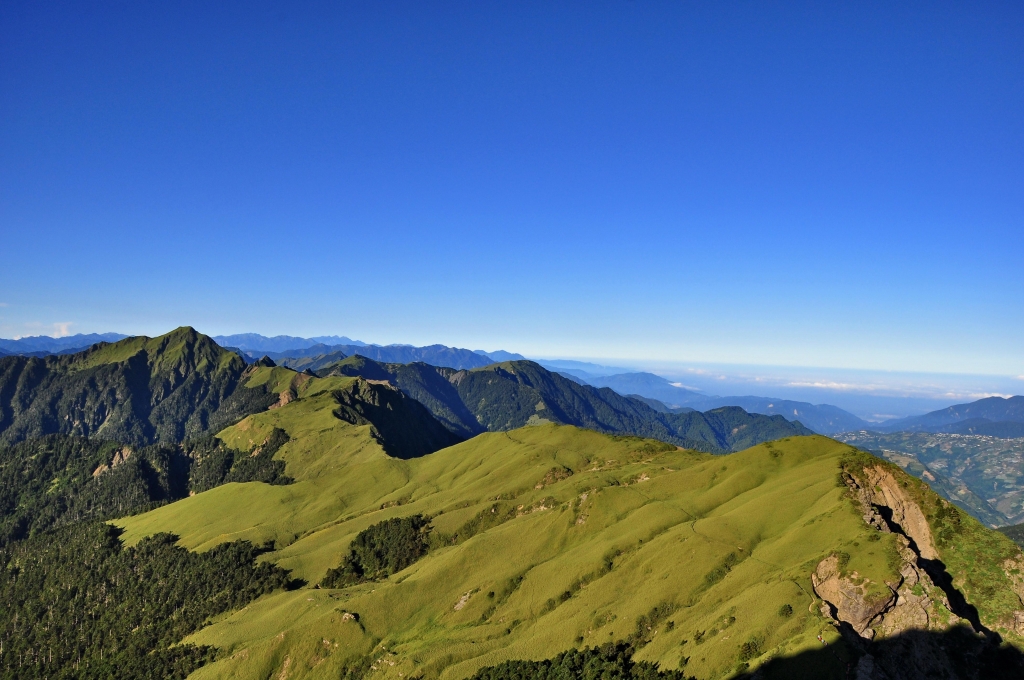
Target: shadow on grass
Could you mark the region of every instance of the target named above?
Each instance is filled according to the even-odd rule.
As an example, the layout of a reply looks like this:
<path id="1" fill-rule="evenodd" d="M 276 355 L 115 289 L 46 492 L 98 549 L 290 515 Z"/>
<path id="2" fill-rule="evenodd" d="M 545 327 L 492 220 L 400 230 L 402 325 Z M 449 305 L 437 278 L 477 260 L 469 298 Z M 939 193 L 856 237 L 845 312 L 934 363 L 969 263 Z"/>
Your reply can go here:
<path id="1" fill-rule="evenodd" d="M 802 679 L 869 680 L 916 680 L 920 679 L 999 680 L 1006 678 L 1024 678 L 1024 652 L 1007 644 L 1001 644 L 982 634 L 975 633 L 966 626 L 960 626 L 944 632 L 913 630 L 875 642 L 863 640 L 851 631 L 843 631 L 843 638 L 836 643 L 789 657 L 773 659 L 759 667 L 756 672 L 742 671 L 733 676 L 733 680 L 797 680 Z"/>

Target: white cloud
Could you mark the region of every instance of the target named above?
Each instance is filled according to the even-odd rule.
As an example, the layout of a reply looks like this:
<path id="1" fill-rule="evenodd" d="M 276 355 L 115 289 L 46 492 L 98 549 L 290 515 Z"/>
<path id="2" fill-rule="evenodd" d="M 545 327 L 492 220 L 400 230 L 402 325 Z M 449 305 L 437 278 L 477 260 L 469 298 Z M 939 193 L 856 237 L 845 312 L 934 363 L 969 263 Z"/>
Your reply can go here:
<path id="1" fill-rule="evenodd" d="M 1012 394 L 997 393 L 991 392 L 947 392 L 945 396 L 952 399 L 969 398 L 973 400 L 978 400 L 993 397 L 998 397 L 1007 399 L 1013 396 Z"/>
<path id="2" fill-rule="evenodd" d="M 844 383 L 832 381 L 792 381 L 785 384 L 786 386 L 793 387 L 806 387 L 835 390 L 844 391 L 866 391 L 871 392 L 879 390 L 886 389 L 886 385 Z"/>
<path id="3" fill-rule="evenodd" d="M 688 390 L 695 391 L 702 391 L 701 388 L 696 387 L 687 385 L 681 382 L 671 382 L 670 384 L 675 387 Z"/>
<path id="4" fill-rule="evenodd" d="M 57 338 L 64 337 L 70 335 L 69 328 L 74 322 L 61 322 L 52 324 L 54 329 L 53 336 Z"/>
<path id="5" fill-rule="evenodd" d="M 0 302 L 0 308 L 4 308 L 9 307 L 9 303 L 4 302 Z"/>

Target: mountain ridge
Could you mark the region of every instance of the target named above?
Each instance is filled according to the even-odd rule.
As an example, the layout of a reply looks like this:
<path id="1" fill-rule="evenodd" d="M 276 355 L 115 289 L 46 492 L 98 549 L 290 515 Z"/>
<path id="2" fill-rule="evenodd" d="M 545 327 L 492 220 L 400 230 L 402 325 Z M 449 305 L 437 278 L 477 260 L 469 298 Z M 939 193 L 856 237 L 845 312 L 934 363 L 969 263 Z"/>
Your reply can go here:
<path id="1" fill-rule="evenodd" d="M 467 370 L 433 366 L 420 362 L 408 364 L 386 364 L 356 355 L 320 368 L 318 375 L 360 376 L 372 380 L 387 380 L 423 404 L 453 431 L 463 436 L 472 436 L 485 431 L 503 431 L 527 425 L 552 422 L 585 427 L 603 432 L 649 437 L 690 448 L 720 453 L 742 448 L 768 439 L 811 432 L 778 416 L 752 416 L 739 408 L 724 408 L 701 413 L 660 413 L 642 401 L 620 395 L 612 389 L 581 385 L 528 360 L 504 362 Z"/>
<path id="2" fill-rule="evenodd" d="M 179 442 L 212 429 L 216 430 L 256 410 L 262 410 L 273 403 L 273 396 L 239 387 L 247 366 L 238 355 L 222 348 L 190 327 L 182 327 L 157 338 L 138 336 L 111 343 L 99 343 L 80 353 L 33 358 L 14 356 L 0 358 L 0 443 L 13 443 L 28 438 L 57 433 L 96 437 L 141 446 L 157 442 Z"/>
<path id="3" fill-rule="evenodd" d="M 871 427 L 870 423 L 836 406 L 757 396 L 713 396 L 680 387 L 663 377 L 648 372 L 635 372 L 598 376 L 572 369 L 562 369 L 572 377 L 598 387 L 608 387 L 623 395 L 634 394 L 657 400 L 669 408 L 690 408 L 703 411 L 728 406 L 737 406 L 749 412 L 767 415 L 781 415 L 791 421 L 797 421 L 816 432 L 827 435 Z"/>
<path id="4" fill-rule="evenodd" d="M 1017 395 L 1007 398 L 996 396 L 984 398 L 977 401 L 954 405 L 947 408 L 937 410 L 923 415 L 883 422 L 875 428 L 884 432 L 909 431 L 939 431 L 935 428 L 952 426 L 967 420 L 981 420 L 991 422 L 1011 422 L 1024 423 L 1024 396 Z"/>
<path id="5" fill-rule="evenodd" d="M 115 342 L 131 336 L 113 332 L 107 333 L 77 334 L 59 337 L 41 336 L 30 336 L 17 339 L 0 339 L 0 350 L 8 354 L 61 353 L 71 350 L 81 351 L 99 342 Z"/>

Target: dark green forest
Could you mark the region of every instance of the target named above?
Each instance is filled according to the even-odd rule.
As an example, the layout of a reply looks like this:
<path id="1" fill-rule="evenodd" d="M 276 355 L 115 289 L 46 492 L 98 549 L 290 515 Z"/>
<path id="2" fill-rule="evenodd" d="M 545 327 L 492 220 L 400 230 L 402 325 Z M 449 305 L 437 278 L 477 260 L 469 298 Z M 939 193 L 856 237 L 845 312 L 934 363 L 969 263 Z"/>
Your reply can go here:
<path id="1" fill-rule="evenodd" d="M 200 554 L 175 546 L 176 537 L 165 534 L 148 537 L 132 548 L 124 548 L 119 537 L 120 529 L 94 521 L 67 526 L 54 533 L 38 536 L 0 549 L 0 678 L 182 678 L 214 657 L 214 648 L 175 644 L 217 614 L 237 609 L 263 594 L 291 585 L 286 571 L 267 563 L 255 563 L 256 556 L 270 547 L 257 548 L 245 540 L 221 545 Z"/>
<path id="2" fill-rule="evenodd" d="M 632 661 L 633 648 L 626 643 L 618 642 L 590 648 L 568 650 L 550 659 L 538 661 L 512 660 L 495 666 L 482 668 L 473 676 L 471 680 L 693 680 L 678 670 L 661 671 L 655 663 Z"/>
<path id="3" fill-rule="evenodd" d="M 285 463 L 272 457 L 288 439 L 283 430 L 275 429 L 255 456 L 230 449 L 212 436 L 178 445 L 157 444 L 136 449 L 117 443 L 64 435 L 51 435 L 0 448 L 0 546 L 78 521 L 103 520 L 136 513 L 230 482 L 259 481 L 281 485 L 292 481 L 283 474 Z"/>
<path id="4" fill-rule="evenodd" d="M 347 554 L 339 567 L 328 570 L 320 585 L 327 588 L 339 588 L 366 581 L 383 579 L 407 567 L 426 554 L 429 548 L 430 519 L 418 514 L 409 517 L 389 519 L 373 525 L 362 531 L 354 538 Z"/>

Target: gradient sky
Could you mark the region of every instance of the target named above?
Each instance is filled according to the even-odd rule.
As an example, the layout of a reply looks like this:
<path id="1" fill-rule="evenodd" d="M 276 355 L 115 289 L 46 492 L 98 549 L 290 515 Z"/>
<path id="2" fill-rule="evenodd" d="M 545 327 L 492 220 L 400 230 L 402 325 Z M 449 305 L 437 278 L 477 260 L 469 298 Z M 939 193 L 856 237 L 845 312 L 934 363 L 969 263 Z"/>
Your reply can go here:
<path id="1" fill-rule="evenodd" d="M 1 3 L 0 22 L 0 336 L 106 331 L 156 335 L 184 323 L 211 334 L 243 332 L 301 335 L 342 334 L 368 341 L 503 348 L 533 355 L 804 366 L 1024 376 L 1024 3 L 948 3 L 634 2 L 396 3 Z"/>

